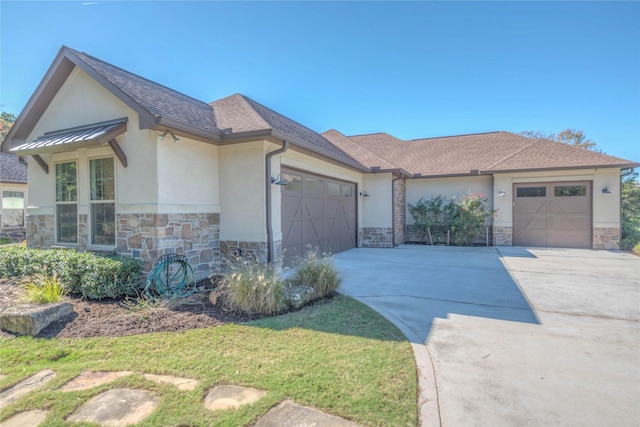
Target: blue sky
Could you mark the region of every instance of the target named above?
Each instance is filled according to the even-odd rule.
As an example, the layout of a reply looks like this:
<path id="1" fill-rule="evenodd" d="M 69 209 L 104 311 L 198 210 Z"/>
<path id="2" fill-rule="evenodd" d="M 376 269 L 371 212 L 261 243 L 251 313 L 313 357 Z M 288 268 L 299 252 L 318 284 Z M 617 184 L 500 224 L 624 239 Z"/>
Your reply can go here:
<path id="1" fill-rule="evenodd" d="M 609 154 L 640 161 L 640 2 L 625 2 L 179 2 L 137 1 L 38 2 L 1 0 L 0 5 L 0 104 L 3 110 L 19 114 L 61 46 L 66 45 L 207 102 L 239 92 L 319 132 L 333 128 L 350 135 L 384 131 L 404 139 L 494 131 L 539 130 L 557 132 L 568 127 L 582 130 Z"/>

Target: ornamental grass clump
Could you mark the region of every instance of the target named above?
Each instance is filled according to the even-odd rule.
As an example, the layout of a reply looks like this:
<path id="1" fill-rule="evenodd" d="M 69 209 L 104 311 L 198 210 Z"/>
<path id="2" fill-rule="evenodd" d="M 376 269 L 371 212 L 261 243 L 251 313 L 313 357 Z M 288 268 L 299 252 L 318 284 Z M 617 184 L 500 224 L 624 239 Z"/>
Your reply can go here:
<path id="1" fill-rule="evenodd" d="M 56 303 L 61 301 L 62 296 L 66 293 L 66 291 L 60 279 L 55 272 L 51 276 L 47 275 L 45 270 L 45 274 L 36 274 L 25 285 L 26 289 L 25 299 L 29 302 L 40 304 Z"/>
<path id="2" fill-rule="evenodd" d="M 223 297 L 224 305 L 227 309 L 238 311 L 248 314 L 256 314 L 267 315 L 276 314 L 283 311 L 287 308 L 284 292 L 285 283 L 281 276 L 271 266 L 248 261 L 238 261 L 230 265 L 229 272 L 223 275 L 221 286 L 217 292 Z"/>
<path id="3" fill-rule="evenodd" d="M 322 256 L 317 249 L 307 253 L 298 263 L 295 268 L 295 274 L 292 279 L 293 283 L 308 286 L 314 289 L 314 297 L 321 298 L 332 293 L 337 290 L 341 282 L 341 278 L 334 266 L 332 257 Z"/>

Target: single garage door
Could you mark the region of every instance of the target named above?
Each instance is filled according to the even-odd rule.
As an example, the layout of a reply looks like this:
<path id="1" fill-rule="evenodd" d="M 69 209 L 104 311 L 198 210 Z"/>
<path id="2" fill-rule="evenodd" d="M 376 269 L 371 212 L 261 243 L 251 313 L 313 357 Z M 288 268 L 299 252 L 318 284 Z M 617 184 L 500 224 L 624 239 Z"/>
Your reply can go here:
<path id="1" fill-rule="evenodd" d="M 336 253 L 356 247 L 356 203 L 355 184 L 330 178 L 286 169 L 282 169 L 282 177 L 287 183 L 282 189 L 282 207 L 281 211 L 284 255 L 286 264 L 312 250 L 318 249 L 323 253 Z"/>
<path id="2" fill-rule="evenodd" d="M 577 182 L 524 183 L 514 184 L 514 245 L 529 246 L 579 248 L 592 248 L 592 185 L 590 181 L 579 181 Z"/>

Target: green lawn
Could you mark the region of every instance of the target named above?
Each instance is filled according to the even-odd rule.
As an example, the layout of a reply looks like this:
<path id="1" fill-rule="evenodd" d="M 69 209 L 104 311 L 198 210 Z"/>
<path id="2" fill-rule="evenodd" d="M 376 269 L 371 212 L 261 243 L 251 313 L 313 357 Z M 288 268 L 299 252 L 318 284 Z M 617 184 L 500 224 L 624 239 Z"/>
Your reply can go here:
<path id="1" fill-rule="evenodd" d="M 64 425 L 64 419 L 90 398 L 108 389 L 124 387 L 141 388 L 151 391 L 161 399 L 160 407 L 140 425 L 149 426 L 190 425 L 216 425 L 233 426 L 250 425 L 277 403 L 287 398 L 354 421 L 362 425 L 397 426 L 413 426 L 417 425 L 416 370 L 410 345 L 399 330 L 363 304 L 340 295 L 331 301 L 305 308 L 301 311 L 242 325 L 232 325 L 174 333 L 159 333 L 117 338 L 57 339 L 49 340 L 28 338 L 0 339 L 0 373 L 8 376 L 0 380 L 0 388 L 4 389 L 44 368 L 52 368 L 58 375 L 44 388 L 0 410 L 0 421 L 26 409 L 47 408 L 51 411 L 44 425 Z M 173 386 L 156 384 L 137 374 L 85 391 L 62 393 L 57 389 L 85 370 L 129 370 L 137 372 L 182 376 L 200 380 L 201 384 L 193 391 L 180 391 Z M 203 399 L 209 389 L 222 383 L 254 387 L 268 391 L 260 402 L 232 411 L 211 412 L 203 408 Z"/>

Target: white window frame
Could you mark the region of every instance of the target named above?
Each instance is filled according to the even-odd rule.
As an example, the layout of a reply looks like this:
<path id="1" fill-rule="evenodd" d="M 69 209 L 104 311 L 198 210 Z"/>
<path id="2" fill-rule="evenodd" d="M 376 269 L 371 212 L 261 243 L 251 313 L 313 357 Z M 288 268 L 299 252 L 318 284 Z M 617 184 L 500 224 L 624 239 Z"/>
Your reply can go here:
<path id="1" fill-rule="evenodd" d="M 111 249 L 115 248 L 117 244 L 117 214 L 116 210 L 117 204 L 116 197 L 117 199 L 117 163 L 114 156 L 97 156 L 95 157 L 87 158 L 88 194 L 88 199 L 89 208 L 87 218 L 87 245 L 92 248 Z M 111 159 L 113 163 L 113 175 L 114 197 L 113 199 L 97 200 L 93 200 L 91 195 L 92 189 L 91 166 L 91 162 L 95 160 L 102 160 L 104 159 Z M 114 210 L 114 220 L 113 224 L 114 228 L 114 240 L 113 244 L 108 244 L 94 243 L 93 222 L 93 207 L 98 204 L 113 204 Z"/>
<path id="2" fill-rule="evenodd" d="M 79 163 L 77 159 L 70 160 L 61 160 L 54 163 L 54 189 L 55 205 L 54 212 L 55 238 L 56 244 L 72 246 L 77 246 L 79 239 L 79 217 L 78 213 L 79 205 Z M 67 163 L 75 163 L 76 167 L 76 193 L 75 201 L 58 201 L 57 176 L 57 166 L 60 164 L 65 164 Z M 70 242 L 60 241 L 59 219 L 58 207 L 63 205 L 76 205 L 76 238 L 75 242 Z"/>
<path id="3" fill-rule="evenodd" d="M 2 217 L 1 219 L 0 228 L 7 229 L 18 229 L 25 228 L 26 216 L 26 203 L 27 193 L 25 188 L 19 188 L 7 187 L 0 190 L 0 212 Z M 19 210 L 15 208 L 8 208 L 4 206 L 4 194 L 8 192 L 17 193 L 23 193 L 22 221 L 22 225 L 5 225 L 6 211 L 9 210 Z"/>

